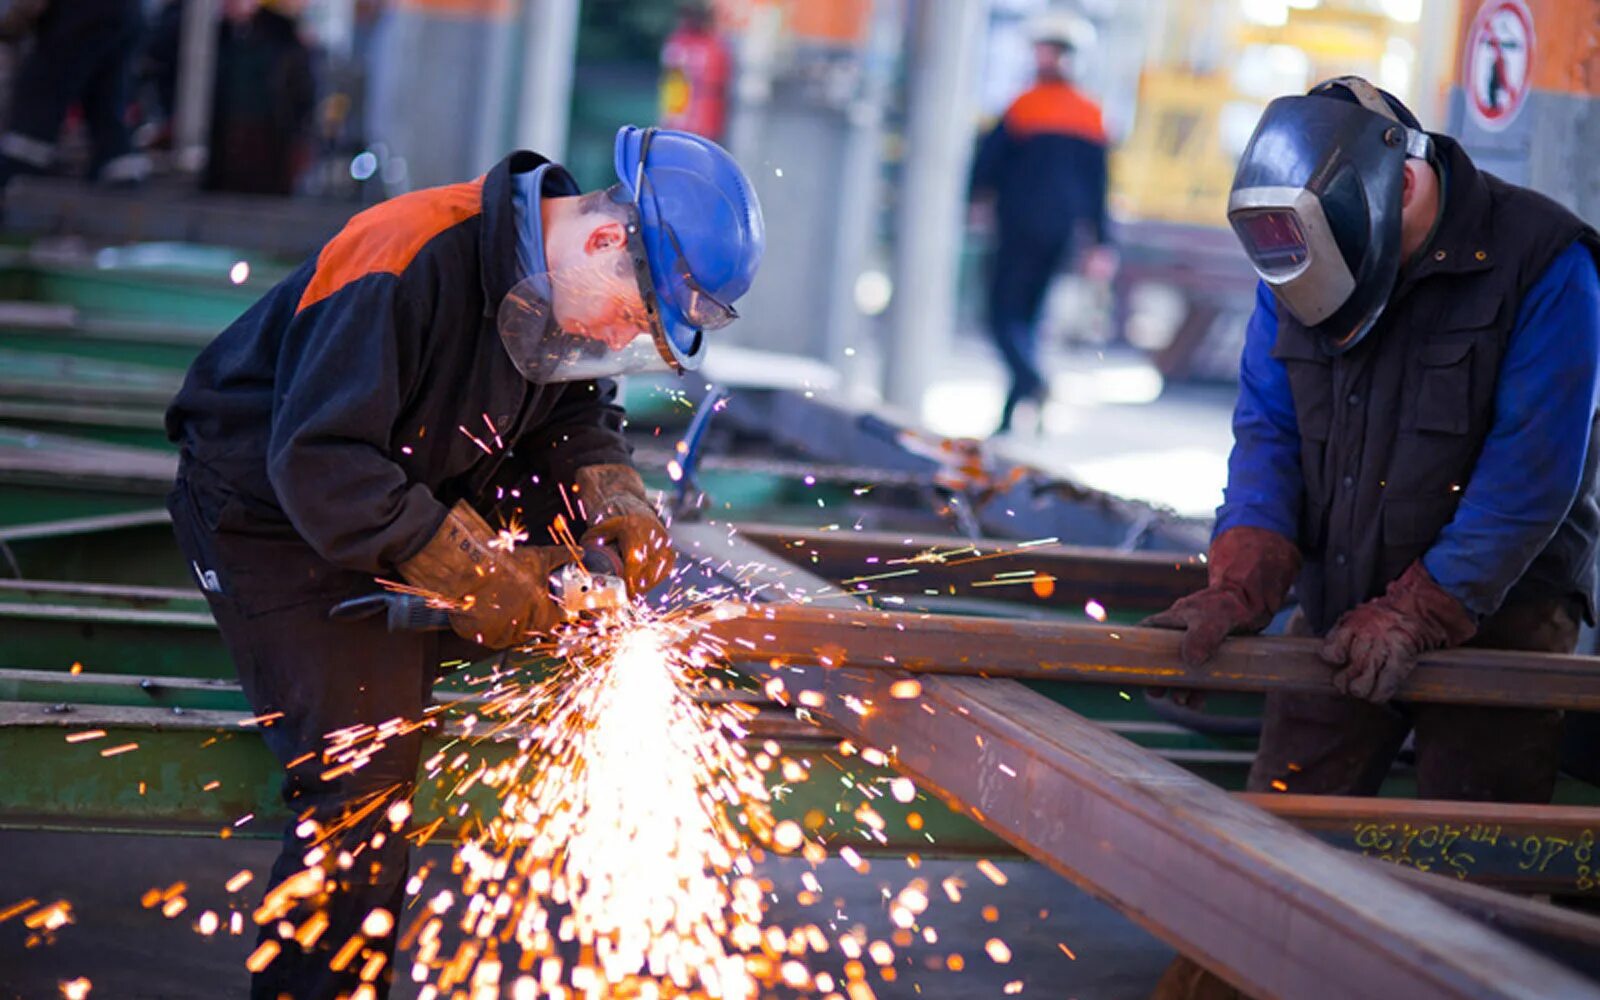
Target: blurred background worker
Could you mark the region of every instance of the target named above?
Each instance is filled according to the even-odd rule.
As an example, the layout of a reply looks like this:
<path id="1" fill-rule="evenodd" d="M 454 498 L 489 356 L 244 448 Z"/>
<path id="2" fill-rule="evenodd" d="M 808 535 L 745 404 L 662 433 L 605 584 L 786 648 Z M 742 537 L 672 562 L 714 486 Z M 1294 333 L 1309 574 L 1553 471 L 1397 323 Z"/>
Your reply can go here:
<path id="1" fill-rule="evenodd" d="M 693 134 L 626 127 L 615 135 L 613 187 L 583 195 L 567 170 L 531 152 L 514 153 L 475 181 L 414 192 L 363 212 L 201 353 L 167 414 L 168 434 L 183 451 L 170 506 L 179 543 L 205 593 L 254 710 L 275 718 L 262 735 L 287 772 L 282 792 L 292 815 L 269 886 L 262 935 L 285 951 L 256 977 L 252 995 L 265 1000 L 349 997 L 375 954 L 388 979 L 408 866 L 408 842 L 385 820 L 388 805 L 409 799 L 418 764 L 423 727 L 396 733 L 360 768 L 331 775 L 322 756 L 328 734 L 354 726 L 421 719 L 440 663 L 533 641 L 565 618 L 549 594 L 549 574 L 572 558 L 566 546 L 548 543 L 552 520 L 564 510 L 584 539 L 616 550 L 630 594 L 643 595 L 671 572 L 669 540 L 631 463 L 613 376 L 635 371 L 695 369 L 705 354 L 705 333 L 729 324 L 760 263 L 765 236 L 759 204 L 746 176 L 723 149 Z M 433 633 L 389 632 L 383 618 L 330 621 L 333 606 L 377 589 L 374 577 L 402 580 L 453 605 L 454 640 Z M 314 946 L 279 940 L 280 919 L 299 925 L 319 909 L 330 921 Z M 363 958 L 333 971 L 328 961 L 361 930 L 369 942 Z"/>
<path id="2" fill-rule="evenodd" d="M 219 32 L 209 152 L 202 184 L 203 189 L 254 194 L 292 195 L 296 177 L 304 170 L 310 157 L 311 117 L 316 98 L 310 49 L 300 37 L 298 19 L 304 0 L 226 0 Z"/>
<path id="3" fill-rule="evenodd" d="M 1424 132 L 1405 105 L 1359 78 L 1343 77 L 1269 106 L 1240 162 L 1230 200 L 1229 220 L 1262 280 L 1243 355 L 1228 484 L 1209 554 L 1209 584 L 1148 623 L 1186 629 L 1182 655 L 1191 666 L 1208 660 L 1227 635 L 1264 629 L 1294 584 L 1300 605 L 1287 630 L 1319 637 L 1339 695 L 1269 693 L 1249 790 L 1338 795 L 1375 795 L 1408 734 L 1414 730 L 1418 794 L 1429 799 L 1545 803 L 1554 791 L 1560 757 L 1560 711 L 1393 702 L 1420 653 L 1462 645 L 1566 654 L 1575 650 L 1581 621 L 1595 622 L 1597 391 L 1600 380 L 1600 234 L 1555 202 L 1481 172 L 1453 139 Z M 1185 960 L 1173 967 L 1157 996 L 1194 996 L 1206 974 Z"/>
<path id="4" fill-rule="evenodd" d="M 58 164 L 58 138 L 70 107 L 81 108 L 91 143 L 90 177 L 108 184 L 138 183 L 148 174 L 148 160 L 133 150 L 127 119 L 131 71 L 144 23 L 141 0 L 49 0 L 35 21 L 33 48 L 20 67 L 15 81 L 11 113 L 6 130 L 0 137 L 0 187 L 18 173 L 45 174 Z"/>
<path id="5" fill-rule="evenodd" d="M 1049 392 L 1048 378 L 1040 369 L 1038 334 L 1040 315 L 1049 286 L 1058 271 L 1074 262 L 1081 232 L 1086 230 L 1095 247 L 1084 263 L 1087 275 L 1104 281 L 1113 267 L 1107 207 L 1107 142 L 1099 105 L 1072 85 L 1073 58 L 1094 40 L 1093 25 L 1067 12 L 1053 11 L 1036 18 L 1030 27 L 1036 70 L 1034 86 L 1018 97 L 979 145 L 972 170 L 970 197 L 975 201 L 993 199 L 995 236 L 989 263 L 987 324 L 1011 377 L 998 431 L 1009 432 L 1020 404 L 1042 408 Z"/>

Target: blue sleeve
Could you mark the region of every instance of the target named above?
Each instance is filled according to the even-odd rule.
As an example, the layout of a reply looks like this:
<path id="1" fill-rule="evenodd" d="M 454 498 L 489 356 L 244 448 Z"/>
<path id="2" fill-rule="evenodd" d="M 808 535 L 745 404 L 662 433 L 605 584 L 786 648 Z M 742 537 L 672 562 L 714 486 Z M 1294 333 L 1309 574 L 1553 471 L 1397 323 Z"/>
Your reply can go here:
<path id="1" fill-rule="evenodd" d="M 1520 307 L 1498 378 L 1495 397 L 1495 419 L 1455 515 L 1422 560 L 1436 581 L 1476 614 L 1487 615 L 1497 610 L 1512 587 L 1556 532 L 1579 492 L 1596 404 L 1597 375 L 1600 371 L 1600 282 L 1592 256 L 1584 245 L 1576 244 L 1557 258 L 1529 291 Z"/>
<path id="2" fill-rule="evenodd" d="M 1264 282 L 1258 285 L 1256 307 L 1248 323 L 1240 373 L 1240 390 L 1233 417 L 1234 446 L 1229 459 L 1229 473 L 1222 506 L 1218 509 L 1214 533 L 1219 535 L 1230 528 L 1245 526 L 1263 528 L 1297 541 L 1299 510 L 1303 489 L 1300 461 L 1300 437 L 1287 372 L 1282 362 L 1271 356 L 1277 336 L 1276 302 Z"/>

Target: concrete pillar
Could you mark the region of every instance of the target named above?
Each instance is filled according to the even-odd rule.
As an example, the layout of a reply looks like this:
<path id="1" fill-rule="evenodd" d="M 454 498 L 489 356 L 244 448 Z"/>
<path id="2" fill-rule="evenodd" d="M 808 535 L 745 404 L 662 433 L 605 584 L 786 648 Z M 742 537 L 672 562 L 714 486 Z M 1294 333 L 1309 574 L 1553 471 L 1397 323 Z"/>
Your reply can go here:
<path id="1" fill-rule="evenodd" d="M 1478 165 L 1512 182 L 1531 187 L 1557 200 L 1593 224 L 1600 224 L 1600 170 L 1595 169 L 1595 156 L 1600 150 L 1600 0 L 1462 0 L 1457 49 L 1457 74 L 1450 93 L 1449 131 L 1458 137 Z M 1501 68 L 1500 80 L 1490 83 L 1497 57 Z"/>
<path id="2" fill-rule="evenodd" d="M 729 338 L 756 347 L 799 354 L 840 366 L 844 348 L 860 335 L 861 318 L 854 310 L 853 289 L 875 231 L 881 126 L 900 28 L 899 0 L 806 0 L 786 5 L 754 4 L 740 34 L 728 145 L 752 179 L 762 202 L 769 237 L 761 271 L 739 311 L 750 319 L 728 330 Z M 880 52 L 885 34 L 889 39 L 886 56 Z"/>
<path id="3" fill-rule="evenodd" d="M 516 148 L 532 149 L 560 162 L 565 153 L 568 134 L 580 6 L 579 0 L 528 0 L 521 51 L 522 66 L 514 139 Z"/>
<path id="4" fill-rule="evenodd" d="M 948 352 L 954 333 L 959 258 L 965 212 L 965 192 L 973 141 L 977 59 L 982 43 L 984 0 L 913 0 L 905 136 L 895 238 L 894 289 L 884 375 L 886 399 L 916 416 L 939 359 Z"/>
<path id="5" fill-rule="evenodd" d="M 511 0 L 399 0 L 389 14 L 373 86 L 373 140 L 386 148 L 383 176 L 392 192 L 463 181 L 483 172 L 505 152 L 504 135 L 509 89 Z"/>
<path id="6" fill-rule="evenodd" d="M 174 148 L 179 170 L 196 173 L 204 167 L 209 139 L 213 99 L 219 11 L 219 0 L 187 0 L 182 15 L 176 105 L 174 110 Z"/>

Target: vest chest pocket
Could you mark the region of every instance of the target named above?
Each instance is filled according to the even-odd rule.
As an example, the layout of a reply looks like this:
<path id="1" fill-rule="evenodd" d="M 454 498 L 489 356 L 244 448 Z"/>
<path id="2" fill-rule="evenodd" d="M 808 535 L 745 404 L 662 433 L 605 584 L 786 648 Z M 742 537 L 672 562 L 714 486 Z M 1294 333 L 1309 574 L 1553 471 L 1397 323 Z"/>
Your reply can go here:
<path id="1" fill-rule="evenodd" d="M 1325 442 L 1329 439 L 1334 403 L 1332 359 L 1309 335 L 1298 329 L 1281 327 L 1271 356 L 1282 363 L 1288 376 L 1299 433 L 1302 438 L 1310 441 Z"/>
<path id="2" fill-rule="evenodd" d="M 1472 335 L 1430 341 L 1421 345 L 1416 354 L 1416 393 L 1411 427 L 1419 431 L 1465 436 L 1471 428 L 1473 410 L 1472 379 L 1473 357 L 1476 341 Z"/>

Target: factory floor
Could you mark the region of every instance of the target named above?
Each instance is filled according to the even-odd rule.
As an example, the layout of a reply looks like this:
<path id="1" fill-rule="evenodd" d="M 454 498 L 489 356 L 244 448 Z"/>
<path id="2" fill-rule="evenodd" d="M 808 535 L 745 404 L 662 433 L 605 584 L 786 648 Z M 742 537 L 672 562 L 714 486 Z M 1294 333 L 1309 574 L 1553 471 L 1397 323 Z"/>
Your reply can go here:
<path id="1" fill-rule="evenodd" d="M 1210 517 L 1221 501 L 1232 437 L 1231 418 L 1238 387 L 1230 382 L 1166 382 L 1145 355 L 1126 347 L 1099 350 L 1091 346 L 1052 346 L 1042 351 L 1042 364 L 1050 382 L 1050 398 L 1039 415 L 1020 411 L 1013 432 L 993 437 L 1007 389 L 1007 377 L 994 349 L 977 331 L 960 338 L 936 366 L 919 417 L 923 425 L 943 436 L 985 438 L 1003 458 L 1037 467 L 1118 496 L 1148 501 L 1188 516 Z"/>
<path id="2" fill-rule="evenodd" d="M 0 923 L 0 1000 L 40 1000 L 61 997 L 60 983 L 86 976 L 92 983 L 91 997 L 118 1000 L 207 1000 L 246 995 L 244 963 L 252 944 L 244 937 L 201 938 L 191 927 L 197 913 L 224 903 L 223 883 L 244 867 L 263 877 L 277 849 L 274 842 L 0 831 L 0 910 L 23 898 L 68 899 L 76 922 L 58 931 L 52 944 L 27 949 L 21 920 Z M 842 930 L 859 923 L 873 940 L 892 934 L 886 899 L 917 876 L 927 879 L 934 898 L 923 923 L 937 930 L 937 944 L 918 942 L 898 956 L 895 982 L 873 982 L 879 1000 L 948 1000 L 1013 996 L 1067 1000 L 1118 1000 L 1147 997 L 1171 955 L 1169 949 L 1049 871 L 1027 862 L 1000 863 L 1008 884 L 997 887 L 970 862 L 927 860 L 913 873 L 901 859 L 874 859 L 867 875 L 856 874 L 838 860 L 830 860 L 816 873 L 830 904 L 841 898 L 844 906 L 803 909 L 788 898 L 775 903 L 768 920 L 777 927 L 832 922 Z M 148 889 L 187 881 L 190 909 L 173 921 L 140 906 L 139 897 Z M 797 887 L 805 862 L 784 858 L 761 867 L 777 888 Z M 990 938 L 999 938 L 1011 952 L 1008 963 L 998 965 L 984 949 Z M 951 875 L 963 884 L 961 903 L 950 903 L 938 887 Z M 395 987 L 393 1000 L 410 1000 L 416 989 L 408 983 Z M 446 861 L 445 848 L 428 848 L 423 856 Z M 815 967 L 828 968 L 840 960 L 835 953 Z"/>

